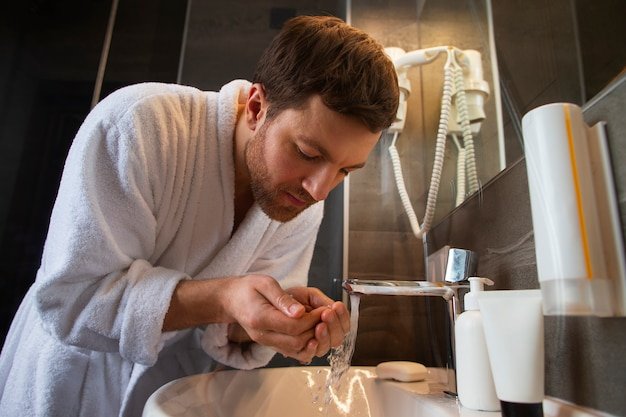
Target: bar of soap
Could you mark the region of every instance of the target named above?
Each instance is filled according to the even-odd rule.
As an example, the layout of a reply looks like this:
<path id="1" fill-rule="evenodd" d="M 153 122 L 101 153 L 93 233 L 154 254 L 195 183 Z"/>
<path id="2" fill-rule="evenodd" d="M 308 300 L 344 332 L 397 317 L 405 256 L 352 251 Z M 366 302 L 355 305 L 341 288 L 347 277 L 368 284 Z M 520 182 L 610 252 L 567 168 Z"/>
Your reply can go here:
<path id="1" fill-rule="evenodd" d="M 426 379 L 428 372 L 426 367 L 422 364 L 414 362 L 404 361 L 392 361 L 388 362 L 383 362 L 376 366 L 376 373 L 378 378 L 383 379 L 391 379 L 403 382 L 410 382 L 421 381 Z"/>

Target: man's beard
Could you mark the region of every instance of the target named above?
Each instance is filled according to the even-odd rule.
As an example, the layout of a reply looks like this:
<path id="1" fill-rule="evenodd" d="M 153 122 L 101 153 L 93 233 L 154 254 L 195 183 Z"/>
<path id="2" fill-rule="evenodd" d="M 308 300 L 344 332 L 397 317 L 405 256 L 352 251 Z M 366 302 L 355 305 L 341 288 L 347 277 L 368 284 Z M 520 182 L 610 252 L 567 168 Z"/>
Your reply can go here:
<path id="1" fill-rule="evenodd" d="M 293 219 L 307 208 L 316 202 L 310 195 L 310 194 L 300 187 L 295 189 L 280 186 L 273 188 L 271 184 L 271 178 L 267 164 L 265 163 L 264 152 L 266 133 L 269 124 L 267 120 L 259 131 L 248 142 L 245 149 L 245 159 L 250 177 L 250 186 L 254 198 L 266 215 L 272 219 L 281 222 L 287 222 Z M 281 204 L 286 192 L 306 203 L 304 206 L 287 205 Z"/>

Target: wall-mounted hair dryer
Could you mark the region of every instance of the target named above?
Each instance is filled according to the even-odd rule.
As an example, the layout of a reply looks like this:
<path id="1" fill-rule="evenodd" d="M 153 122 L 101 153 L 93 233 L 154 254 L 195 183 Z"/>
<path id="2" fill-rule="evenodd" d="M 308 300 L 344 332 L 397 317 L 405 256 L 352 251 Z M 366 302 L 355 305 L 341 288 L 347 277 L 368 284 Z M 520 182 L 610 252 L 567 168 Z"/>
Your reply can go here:
<path id="1" fill-rule="evenodd" d="M 484 103 L 489 94 L 489 86 L 483 78 L 482 62 L 480 52 L 473 50 L 463 50 L 450 46 L 440 46 L 405 52 L 402 48 L 392 47 L 384 48 L 394 64 L 398 77 L 400 96 L 396 119 L 387 130 L 394 135 L 389 151 L 393 166 L 394 176 L 403 206 L 408 216 L 414 235 L 419 238 L 430 229 L 434 214 L 443 165 L 446 138 L 450 134 L 458 150 L 459 155 L 457 163 L 457 188 L 456 205 L 465 199 L 467 181 L 470 193 L 478 191 L 478 179 L 474 155 L 473 135 L 479 132 L 481 123 L 485 118 Z M 440 54 L 447 54 L 447 59 L 444 68 L 444 80 L 439 123 L 436 142 L 435 155 L 424 220 L 420 226 L 405 188 L 398 154 L 395 143 L 400 133 L 404 130 L 408 109 L 407 100 L 411 92 L 411 84 L 407 74 L 410 67 L 432 63 Z M 457 137 L 460 135 L 463 141 L 462 146 Z"/>

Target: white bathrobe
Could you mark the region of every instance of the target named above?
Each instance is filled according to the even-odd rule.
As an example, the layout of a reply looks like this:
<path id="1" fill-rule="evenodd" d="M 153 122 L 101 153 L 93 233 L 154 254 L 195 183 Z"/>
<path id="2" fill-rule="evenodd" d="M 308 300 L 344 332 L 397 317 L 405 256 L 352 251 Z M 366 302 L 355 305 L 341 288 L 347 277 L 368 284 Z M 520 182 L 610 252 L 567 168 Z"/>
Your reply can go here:
<path id="1" fill-rule="evenodd" d="M 245 102 L 250 83 L 239 80 L 225 85 L 220 92 L 204 92 L 189 87 L 151 83 L 128 87 L 111 94 L 92 111 L 78 132 L 67 159 L 36 281 L 25 297 L 8 334 L 0 359 L 0 416 L 57 416 L 61 417 L 140 416 L 145 400 L 156 388 L 177 377 L 209 371 L 221 365 L 245 369 L 264 366 L 276 352 L 259 345 L 243 351 L 226 339 L 226 324 L 163 334 L 161 328 L 174 288 L 180 280 L 261 273 L 276 277 L 283 287 L 305 285 L 317 231 L 322 218 L 323 204 L 314 205 L 292 221 L 284 224 L 269 219 L 255 204 L 233 235 L 234 179 L 233 140 L 238 102 Z"/>

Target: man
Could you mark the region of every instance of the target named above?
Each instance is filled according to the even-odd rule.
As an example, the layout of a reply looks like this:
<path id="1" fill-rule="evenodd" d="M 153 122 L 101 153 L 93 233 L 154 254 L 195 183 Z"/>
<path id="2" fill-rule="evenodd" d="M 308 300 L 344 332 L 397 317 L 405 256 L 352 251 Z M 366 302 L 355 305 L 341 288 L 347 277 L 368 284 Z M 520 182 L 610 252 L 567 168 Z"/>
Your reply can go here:
<path id="1" fill-rule="evenodd" d="M 349 328 L 347 307 L 304 285 L 322 212 L 321 200 L 352 171 L 364 165 L 381 132 L 394 119 L 399 95 L 394 70 L 379 44 L 360 31 L 330 17 L 299 17 L 288 22 L 261 58 L 253 82 L 233 81 L 217 92 L 204 92 L 188 87 L 150 83 L 128 87 L 111 94 L 91 112 L 80 129 L 68 155 L 37 278 L 16 315 L 0 358 L 0 416 L 139 416 L 146 399 L 155 389 L 174 378 L 215 369 L 219 364 L 244 369 L 265 366 L 277 351 L 305 363 L 339 345 Z"/>

